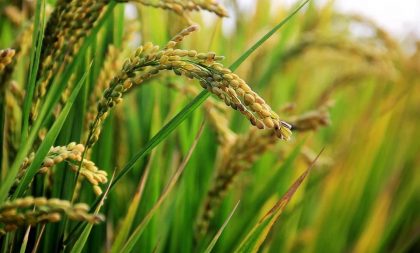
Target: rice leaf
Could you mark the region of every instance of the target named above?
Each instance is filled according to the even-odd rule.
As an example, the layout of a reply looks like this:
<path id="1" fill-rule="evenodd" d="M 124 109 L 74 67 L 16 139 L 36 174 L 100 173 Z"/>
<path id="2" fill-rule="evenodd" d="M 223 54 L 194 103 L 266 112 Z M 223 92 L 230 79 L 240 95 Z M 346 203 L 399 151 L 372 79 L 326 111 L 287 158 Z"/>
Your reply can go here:
<path id="1" fill-rule="evenodd" d="M 144 171 L 138 187 L 136 192 L 129 206 L 127 213 L 121 226 L 114 242 L 113 243 L 111 252 L 118 252 L 117 248 L 118 249 L 122 247 L 122 245 L 127 238 L 129 234 L 132 225 L 143 194 L 146 183 L 148 179 L 150 169 L 153 161 L 154 154 L 153 151 L 148 163 Z"/>
<path id="2" fill-rule="evenodd" d="M 184 170 L 189 161 L 194 150 L 202 134 L 204 127 L 204 121 L 197 133 L 189 151 L 177 170 L 172 177 L 169 182 L 165 189 L 155 204 L 142 221 L 135 229 L 123 247 L 114 252 L 132 252 L 133 248 L 139 239 L 147 225 L 153 216 L 164 201 L 169 195 L 173 189 Z"/>
<path id="3" fill-rule="evenodd" d="M 240 201 L 239 200 L 223 224 L 214 237 L 204 252 L 205 253 L 210 253 L 216 244 L 222 233 L 232 217 L 236 210 L 239 205 Z"/>
<path id="4" fill-rule="evenodd" d="M 255 225 L 238 247 L 234 252 L 257 252 L 262 244 L 265 240 L 271 229 L 282 213 L 282 212 L 289 202 L 295 193 L 309 173 L 318 159 L 322 152 L 322 150 L 314 160 L 313 160 L 311 164 L 299 177 L 292 185 L 289 189 L 270 211 Z"/>
<path id="5" fill-rule="evenodd" d="M 34 20 L 34 29 L 32 37 L 32 41 L 30 61 L 30 69 L 28 79 L 28 83 L 26 87 L 27 93 L 24 99 L 23 106 L 22 127 L 21 134 L 23 139 L 27 138 L 28 133 L 29 123 L 29 115 L 33 97 L 36 85 L 36 81 L 39 65 L 41 51 L 44 34 L 46 18 L 45 17 L 45 0 L 40 0 L 42 1 L 37 1 L 36 6 Z"/>
<path id="6" fill-rule="evenodd" d="M 27 226 L 29 227 L 27 228 L 23 239 L 22 244 L 20 248 L 20 253 L 25 253 L 26 250 L 29 237 L 30 229 L 31 231 L 31 226 Z"/>

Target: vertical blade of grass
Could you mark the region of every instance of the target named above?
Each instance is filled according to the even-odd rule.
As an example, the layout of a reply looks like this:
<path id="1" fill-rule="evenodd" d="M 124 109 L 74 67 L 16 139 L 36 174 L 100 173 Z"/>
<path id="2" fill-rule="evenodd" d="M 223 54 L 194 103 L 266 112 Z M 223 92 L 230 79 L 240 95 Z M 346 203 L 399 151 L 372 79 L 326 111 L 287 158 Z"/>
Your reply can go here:
<path id="1" fill-rule="evenodd" d="M 36 81 L 39 65 L 41 51 L 46 19 L 45 16 L 45 0 L 40 0 L 42 1 L 37 1 L 36 6 L 34 20 L 34 29 L 32 37 L 32 43 L 30 61 L 30 67 L 28 79 L 28 83 L 26 87 L 27 94 L 24 99 L 23 106 L 22 126 L 21 135 L 23 140 L 25 140 L 28 134 L 29 122 L 29 114 L 32 102 L 34 92 L 36 85 Z"/>
<path id="2" fill-rule="evenodd" d="M 194 150 L 202 134 L 204 127 L 204 121 L 195 137 L 194 141 L 191 147 L 183 161 L 179 167 L 170 180 L 168 184 L 156 203 L 153 207 L 148 213 L 140 224 L 136 228 L 133 233 L 125 244 L 121 249 L 116 249 L 118 250 L 114 252 L 132 252 L 133 248 L 139 239 L 146 226 L 161 205 L 168 196 L 173 189 L 189 161 Z"/>
<path id="3" fill-rule="evenodd" d="M 289 189 L 270 211 L 253 227 L 246 237 L 235 251 L 236 252 L 257 252 L 262 244 L 265 240 L 273 225 L 279 218 L 282 212 L 289 202 L 295 193 L 309 173 L 318 159 L 322 152 L 322 150 L 315 159 L 314 159 L 310 165 L 292 185 Z"/>
<path id="4" fill-rule="evenodd" d="M 73 253 L 81 253 L 86 243 L 93 226 L 93 224 L 88 224 L 83 231 L 81 235 L 76 242 L 74 246 L 71 250 L 70 252 Z M 115 170 L 111 178 L 110 183 L 102 196 L 99 204 L 96 208 L 94 214 L 98 214 L 100 210 L 104 203 L 104 201 L 108 195 L 110 190 L 110 186 L 113 180 L 115 175 Z"/>
<path id="5" fill-rule="evenodd" d="M 216 244 L 219 238 L 227 225 L 232 217 L 236 210 L 239 205 L 240 201 L 239 200 L 223 224 L 214 237 L 204 252 L 205 253 L 210 253 Z"/>
<path id="6" fill-rule="evenodd" d="M 148 163 L 140 181 L 138 188 L 129 206 L 127 213 L 121 226 L 114 242 L 113 243 L 111 252 L 118 252 L 118 249 L 121 248 L 124 242 L 128 236 L 138 208 L 141 200 L 148 177 L 150 169 L 151 168 L 154 155 L 153 151 Z"/>
<path id="7" fill-rule="evenodd" d="M 20 253 L 25 253 L 27 246 L 29 235 L 31 228 L 31 226 L 28 226 L 28 228 L 26 230 L 22 243 L 20 250 Z"/>

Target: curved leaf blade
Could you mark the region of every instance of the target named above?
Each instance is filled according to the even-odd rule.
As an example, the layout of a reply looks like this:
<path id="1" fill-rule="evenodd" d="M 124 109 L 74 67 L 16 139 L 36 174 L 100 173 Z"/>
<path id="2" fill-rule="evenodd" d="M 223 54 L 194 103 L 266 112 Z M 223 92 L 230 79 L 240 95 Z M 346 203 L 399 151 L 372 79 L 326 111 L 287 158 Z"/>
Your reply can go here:
<path id="1" fill-rule="evenodd" d="M 273 207 L 251 230 L 239 246 L 234 252 L 240 253 L 245 252 L 257 252 L 271 230 L 271 229 L 282 213 L 284 209 L 290 201 L 293 196 L 313 167 L 323 150 L 321 150 L 317 157 L 313 160 L 309 167 L 304 171 L 283 196 Z"/>

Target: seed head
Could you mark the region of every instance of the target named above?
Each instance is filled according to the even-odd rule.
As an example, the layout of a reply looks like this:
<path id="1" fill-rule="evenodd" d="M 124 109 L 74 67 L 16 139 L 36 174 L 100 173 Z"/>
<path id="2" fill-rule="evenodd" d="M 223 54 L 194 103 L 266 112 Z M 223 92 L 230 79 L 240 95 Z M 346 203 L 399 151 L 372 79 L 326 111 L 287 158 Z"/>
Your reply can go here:
<path id="1" fill-rule="evenodd" d="M 223 57 L 217 55 L 213 52 L 202 52 L 198 53 L 193 50 L 184 50 L 173 48 L 188 35 L 192 32 L 198 30 L 196 25 L 188 27 L 172 38 L 170 42 L 161 50 L 156 46 L 149 42 L 138 48 L 134 54 L 125 61 L 119 74 L 110 81 L 109 86 L 104 92 L 102 98 L 98 104 L 98 111 L 94 120 L 91 124 L 87 147 L 90 147 L 95 144 L 99 137 L 101 127 L 102 123 L 108 115 L 108 111 L 117 104 L 121 102 L 124 95 L 134 84 L 138 85 L 160 73 L 164 70 L 170 70 L 180 75 L 193 79 L 197 79 L 202 87 L 208 90 L 219 98 L 227 105 L 243 114 L 253 125 L 260 129 L 266 128 L 270 128 L 274 130 L 279 138 L 286 140 L 290 138 L 291 132 L 288 124 L 282 124 L 280 119 L 276 113 L 272 111 L 270 107 L 258 94 L 254 92 L 246 82 L 226 68 L 219 62 Z"/>
<path id="2" fill-rule="evenodd" d="M 0 50 L 0 72 L 3 71 L 3 70 L 7 65 L 11 63 L 15 54 L 15 50 L 13 49 L 2 49 L 4 50 Z"/>

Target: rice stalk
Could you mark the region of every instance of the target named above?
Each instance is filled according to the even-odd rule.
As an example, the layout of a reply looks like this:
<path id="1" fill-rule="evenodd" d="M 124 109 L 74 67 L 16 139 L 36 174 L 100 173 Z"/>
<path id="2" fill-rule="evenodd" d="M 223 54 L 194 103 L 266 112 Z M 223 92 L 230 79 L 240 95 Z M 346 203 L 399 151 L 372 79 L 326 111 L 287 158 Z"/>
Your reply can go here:
<path id="1" fill-rule="evenodd" d="M 118 71 L 122 65 L 122 61 L 120 58 L 120 50 L 115 47 L 111 45 L 108 49 L 107 54 L 103 66 L 91 93 L 89 97 L 88 103 L 88 107 L 85 120 L 86 124 L 94 120 L 97 113 L 97 102 L 101 99 L 102 93 L 108 86 L 114 75 L 116 75 Z"/>

